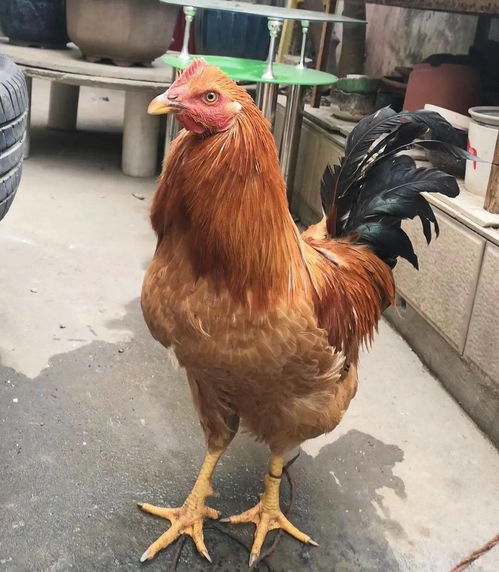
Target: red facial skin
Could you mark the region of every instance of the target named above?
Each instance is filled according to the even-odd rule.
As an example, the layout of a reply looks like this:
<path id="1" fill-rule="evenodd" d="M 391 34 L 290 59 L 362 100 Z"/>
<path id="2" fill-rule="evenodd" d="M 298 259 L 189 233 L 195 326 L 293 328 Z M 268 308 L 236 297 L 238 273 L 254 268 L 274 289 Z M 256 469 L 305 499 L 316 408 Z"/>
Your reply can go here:
<path id="1" fill-rule="evenodd" d="M 214 90 L 210 90 L 195 94 L 190 93 L 182 87 L 171 90 L 176 86 L 172 86 L 167 93 L 168 100 L 176 96 L 175 102 L 183 106 L 183 109 L 175 112 L 176 117 L 185 128 L 198 134 L 212 133 L 224 131 L 231 127 L 237 113 L 233 102 L 228 98 L 219 92 Z M 206 100 L 206 93 L 216 93 L 216 99 L 213 103 Z"/>
<path id="2" fill-rule="evenodd" d="M 216 81 L 210 76 L 213 72 L 206 68 L 207 63 L 202 60 L 196 60 L 168 90 L 166 94 L 167 99 L 174 105 L 178 105 L 179 109 L 175 111 L 176 119 L 188 130 L 201 135 L 225 131 L 232 126 L 241 108 L 240 104 L 234 101 L 224 90 L 219 88 Z M 210 97 L 214 97 L 214 101 L 209 101 Z"/>

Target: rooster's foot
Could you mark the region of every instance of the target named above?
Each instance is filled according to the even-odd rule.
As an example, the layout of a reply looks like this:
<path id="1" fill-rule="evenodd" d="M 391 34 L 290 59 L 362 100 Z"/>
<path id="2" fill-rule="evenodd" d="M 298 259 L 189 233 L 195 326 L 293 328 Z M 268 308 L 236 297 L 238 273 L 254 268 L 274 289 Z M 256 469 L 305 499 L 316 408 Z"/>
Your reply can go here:
<path id="1" fill-rule="evenodd" d="M 152 559 L 161 550 L 167 547 L 183 534 L 191 536 L 199 553 L 211 562 L 211 559 L 204 542 L 203 527 L 203 521 L 205 517 L 213 519 L 218 519 L 220 515 L 219 512 L 205 505 L 205 496 L 191 493 L 181 508 L 166 508 L 154 506 L 146 503 L 139 503 L 138 505 L 143 511 L 166 519 L 171 522 L 171 527 L 153 543 L 148 548 L 141 557 L 141 562 Z"/>
<path id="2" fill-rule="evenodd" d="M 281 529 L 300 541 L 315 546 L 319 545 L 307 535 L 299 530 L 287 519 L 278 506 L 274 508 L 264 508 L 265 497 L 265 493 L 262 500 L 254 507 L 238 515 L 226 519 L 222 519 L 223 522 L 230 522 L 231 524 L 248 523 L 254 523 L 256 527 L 253 545 L 251 551 L 249 563 L 250 568 L 255 564 L 260 555 L 261 549 L 266 537 L 267 533 L 276 529 Z"/>
<path id="3" fill-rule="evenodd" d="M 153 543 L 149 547 L 140 558 L 141 562 L 152 559 L 158 552 L 171 544 L 182 534 L 186 534 L 192 537 L 199 553 L 211 563 L 211 559 L 204 542 L 203 527 L 204 518 L 216 519 L 220 516 L 219 512 L 206 505 L 206 498 L 213 495 L 213 490 L 211 484 L 211 479 L 215 466 L 224 451 L 220 449 L 206 454 L 205 458 L 194 487 L 182 506 L 178 508 L 166 508 L 158 507 L 145 503 L 139 503 L 139 507 L 146 512 L 166 519 L 171 522 L 170 528 Z"/>

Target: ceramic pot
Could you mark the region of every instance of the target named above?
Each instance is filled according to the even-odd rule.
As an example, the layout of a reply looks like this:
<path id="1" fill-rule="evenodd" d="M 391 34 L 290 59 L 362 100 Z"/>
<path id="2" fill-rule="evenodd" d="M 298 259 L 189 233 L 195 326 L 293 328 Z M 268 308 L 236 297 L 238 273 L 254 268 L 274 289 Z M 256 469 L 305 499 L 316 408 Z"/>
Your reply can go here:
<path id="1" fill-rule="evenodd" d="M 178 7 L 166 5 L 157 0 L 66 0 L 68 33 L 70 38 L 80 49 L 84 57 L 90 61 L 110 60 L 118 65 L 148 64 L 166 52 L 171 42 L 179 9 Z"/>
<path id="2" fill-rule="evenodd" d="M 50 48 L 65 48 L 69 40 L 66 29 L 65 0 L 0 0 L 0 21 L 3 32 L 13 44 Z"/>
<path id="3" fill-rule="evenodd" d="M 424 108 L 424 104 L 433 104 L 465 115 L 470 107 L 480 105 L 481 101 L 479 70 L 466 65 L 446 64 L 435 66 L 425 63 L 415 66 L 409 77 L 404 104 L 404 110 L 412 111 Z"/>

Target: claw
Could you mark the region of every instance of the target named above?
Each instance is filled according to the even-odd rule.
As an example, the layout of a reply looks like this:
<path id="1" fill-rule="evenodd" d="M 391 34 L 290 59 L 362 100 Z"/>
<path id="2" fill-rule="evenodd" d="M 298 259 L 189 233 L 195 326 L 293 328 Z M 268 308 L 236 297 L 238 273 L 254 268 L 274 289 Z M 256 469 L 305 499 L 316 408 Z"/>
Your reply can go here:
<path id="1" fill-rule="evenodd" d="M 249 568 L 251 569 L 255 564 L 259 557 L 259 554 L 253 553 L 250 554 L 249 563 Z"/>
<path id="2" fill-rule="evenodd" d="M 223 518 L 219 520 L 219 522 L 224 523 L 229 523 L 231 522 L 231 518 L 229 517 L 225 517 L 227 518 Z"/>
<path id="3" fill-rule="evenodd" d="M 313 546 L 318 547 L 319 545 L 318 543 L 313 540 L 309 538 L 308 540 L 308 544 L 309 544 Z"/>
<path id="4" fill-rule="evenodd" d="M 212 562 L 212 560 L 207 550 L 203 550 L 205 551 L 201 551 L 202 556 L 204 556 L 211 564 Z"/>
<path id="5" fill-rule="evenodd" d="M 153 556 L 151 553 L 150 549 L 148 548 L 142 555 L 140 559 L 141 564 L 147 560 L 150 560 Z"/>
<path id="6" fill-rule="evenodd" d="M 136 502 L 138 503 L 136 503 L 138 507 L 142 509 L 144 503 Z"/>

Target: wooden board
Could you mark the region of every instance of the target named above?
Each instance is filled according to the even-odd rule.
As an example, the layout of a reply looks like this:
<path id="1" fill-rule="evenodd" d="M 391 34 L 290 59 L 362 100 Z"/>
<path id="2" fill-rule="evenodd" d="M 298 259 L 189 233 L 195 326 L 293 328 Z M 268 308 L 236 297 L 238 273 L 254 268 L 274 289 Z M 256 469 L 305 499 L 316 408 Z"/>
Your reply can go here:
<path id="1" fill-rule="evenodd" d="M 499 0 L 366 0 L 359 0 L 359 2 L 382 5 L 425 10 L 429 10 L 469 14 L 492 14 L 499 15 Z"/>
<path id="2" fill-rule="evenodd" d="M 316 69 L 321 71 L 325 71 L 328 57 L 331 40 L 332 30 L 332 24 L 324 23 L 322 27 L 320 42 L 318 52 L 317 54 Z M 316 85 L 312 91 L 312 104 L 314 108 L 320 108 L 321 90 Z M 327 13 L 336 12 L 337 0 L 324 0 L 324 11 Z"/>
<path id="3" fill-rule="evenodd" d="M 499 214 L 499 136 L 496 143 L 492 167 L 485 199 L 484 207 L 488 212 Z"/>

